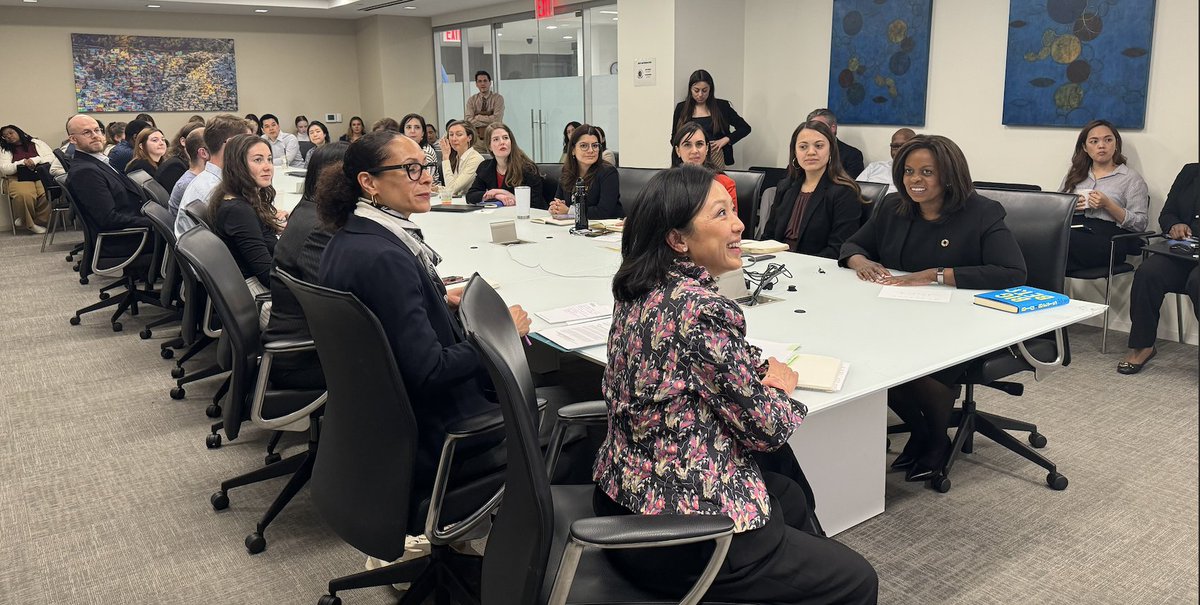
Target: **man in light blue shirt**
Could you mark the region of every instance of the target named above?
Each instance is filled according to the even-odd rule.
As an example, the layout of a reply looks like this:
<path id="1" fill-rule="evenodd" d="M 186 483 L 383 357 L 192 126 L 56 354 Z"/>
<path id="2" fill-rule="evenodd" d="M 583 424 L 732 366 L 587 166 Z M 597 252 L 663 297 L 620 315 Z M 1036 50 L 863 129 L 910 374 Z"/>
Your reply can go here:
<path id="1" fill-rule="evenodd" d="M 204 172 L 209 156 L 205 147 L 203 137 L 204 127 L 192 131 L 185 139 L 185 150 L 189 159 L 189 168 L 176 183 L 171 192 L 168 204 L 168 208 L 173 218 L 178 216 L 179 206 L 187 187 L 195 177 Z"/>
<path id="2" fill-rule="evenodd" d="M 219 114 L 207 122 L 204 131 L 204 143 L 209 152 L 209 157 L 202 172 L 195 176 L 183 193 L 174 228 L 177 238 L 197 224 L 183 211 L 191 204 L 198 201 L 208 202 L 212 192 L 222 180 L 223 153 L 226 142 L 235 136 L 242 134 L 253 134 L 250 124 L 242 118 L 231 114 Z"/>
<path id="3" fill-rule="evenodd" d="M 273 160 L 277 162 L 281 157 L 285 166 L 304 167 L 304 162 L 300 153 L 298 140 L 295 135 L 281 131 L 278 119 L 274 114 L 264 114 L 261 119 L 261 123 L 263 130 L 262 138 L 267 141 L 271 148 Z"/>

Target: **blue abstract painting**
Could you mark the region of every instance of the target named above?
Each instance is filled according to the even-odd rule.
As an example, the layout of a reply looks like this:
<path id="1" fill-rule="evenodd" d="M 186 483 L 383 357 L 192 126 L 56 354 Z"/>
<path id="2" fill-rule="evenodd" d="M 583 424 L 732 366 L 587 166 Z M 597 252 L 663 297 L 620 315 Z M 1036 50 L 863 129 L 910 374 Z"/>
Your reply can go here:
<path id="1" fill-rule="evenodd" d="M 839 123 L 924 126 L 928 75 L 931 14 L 932 0 L 834 0 L 828 107 L 837 115 Z"/>
<path id="2" fill-rule="evenodd" d="M 1155 0 L 1010 0 L 1003 119 L 1005 125 L 1021 125 L 1079 127 L 1094 119 L 1107 119 L 1122 128 L 1144 128 L 1155 5 Z"/>

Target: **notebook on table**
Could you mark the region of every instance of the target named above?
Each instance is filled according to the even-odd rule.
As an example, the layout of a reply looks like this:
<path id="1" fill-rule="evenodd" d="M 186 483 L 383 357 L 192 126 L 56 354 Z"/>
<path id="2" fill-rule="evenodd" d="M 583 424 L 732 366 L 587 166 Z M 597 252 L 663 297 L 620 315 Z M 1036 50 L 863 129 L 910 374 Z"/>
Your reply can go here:
<path id="1" fill-rule="evenodd" d="M 484 206 L 465 204 L 436 204 L 431 206 L 431 212 L 439 212 L 462 213 L 472 212 L 484 209 Z"/>

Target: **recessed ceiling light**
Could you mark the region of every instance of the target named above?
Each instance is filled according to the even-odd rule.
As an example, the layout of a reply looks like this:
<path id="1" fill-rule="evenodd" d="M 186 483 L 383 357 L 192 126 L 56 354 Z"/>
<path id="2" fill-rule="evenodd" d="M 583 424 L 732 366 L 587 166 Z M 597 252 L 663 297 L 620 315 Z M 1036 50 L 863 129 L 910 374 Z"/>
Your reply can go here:
<path id="1" fill-rule="evenodd" d="M 601 11 L 597 11 L 601 14 L 609 14 L 614 15 L 618 14 L 618 11 L 612 10 L 599 10 Z"/>
<path id="2" fill-rule="evenodd" d="M 558 28 L 558 26 L 554 25 L 550 25 L 546 26 L 547 31 L 548 30 L 554 30 Z"/>
<path id="3" fill-rule="evenodd" d="M 573 37 L 568 35 L 561 36 L 563 37 L 561 38 L 565 39 L 569 40 L 574 38 Z"/>
<path id="4" fill-rule="evenodd" d="M 161 8 L 161 5 L 155 4 L 149 4 L 145 6 L 148 8 L 154 9 Z"/>
<path id="5" fill-rule="evenodd" d="M 254 9 L 254 12 L 257 13 L 265 13 L 269 12 L 269 9 Z"/>
<path id="6" fill-rule="evenodd" d="M 418 8 L 414 6 L 404 6 L 403 8 L 406 10 L 415 10 Z"/>
<path id="7" fill-rule="evenodd" d="M 36 3 L 39 1 L 37 0 L 22 0 L 26 3 Z"/>

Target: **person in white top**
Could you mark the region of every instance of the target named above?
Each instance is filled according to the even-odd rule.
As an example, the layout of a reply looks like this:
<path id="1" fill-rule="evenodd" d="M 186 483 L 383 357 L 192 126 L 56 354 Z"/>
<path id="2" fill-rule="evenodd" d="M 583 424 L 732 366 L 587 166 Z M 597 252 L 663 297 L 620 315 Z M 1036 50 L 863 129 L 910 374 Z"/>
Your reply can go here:
<path id="1" fill-rule="evenodd" d="M 902 145 L 917 134 L 911 129 L 907 128 L 901 128 L 892 135 L 890 145 L 890 156 L 888 160 L 871 162 L 855 180 L 863 182 L 885 183 L 888 187 L 887 193 L 890 194 L 898 191 L 892 177 L 893 161 Z"/>
<path id="2" fill-rule="evenodd" d="M 452 197 L 463 196 L 474 182 L 477 169 L 483 158 L 473 147 L 475 143 L 475 131 L 462 121 L 455 121 L 448 126 L 446 136 L 440 144 L 444 154 L 442 165 L 443 188 L 449 190 Z"/>
<path id="3" fill-rule="evenodd" d="M 303 167 L 303 158 L 300 153 L 298 140 L 295 135 L 281 131 L 278 118 L 272 114 L 264 114 L 261 119 L 261 124 L 263 131 L 262 138 L 267 141 L 272 150 L 272 159 L 277 160 L 282 157 L 285 166 Z"/>
<path id="4" fill-rule="evenodd" d="M 308 132 L 310 123 L 306 116 L 302 115 L 298 115 L 295 119 L 295 129 L 296 127 L 295 135 L 298 141 L 309 142 L 309 137 Z"/>

